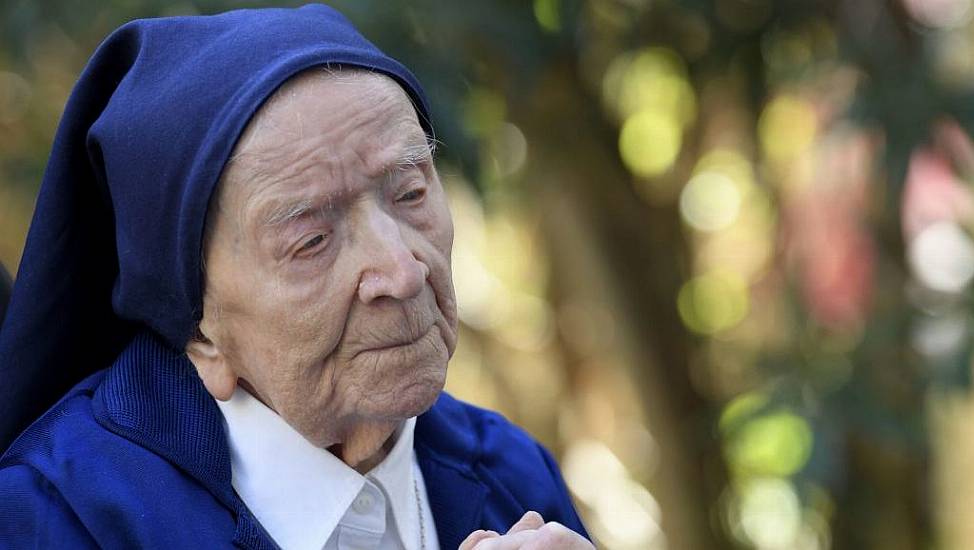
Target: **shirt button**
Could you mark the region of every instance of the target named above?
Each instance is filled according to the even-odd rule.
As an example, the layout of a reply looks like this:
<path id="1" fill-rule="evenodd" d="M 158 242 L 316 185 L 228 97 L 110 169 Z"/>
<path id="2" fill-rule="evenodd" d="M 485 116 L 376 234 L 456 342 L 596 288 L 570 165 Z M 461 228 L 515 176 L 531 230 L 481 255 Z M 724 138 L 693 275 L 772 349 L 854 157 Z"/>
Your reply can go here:
<path id="1" fill-rule="evenodd" d="M 374 501 L 371 495 L 364 493 L 355 499 L 353 503 L 353 509 L 357 512 L 363 514 L 367 513 L 373 506 Z"/>

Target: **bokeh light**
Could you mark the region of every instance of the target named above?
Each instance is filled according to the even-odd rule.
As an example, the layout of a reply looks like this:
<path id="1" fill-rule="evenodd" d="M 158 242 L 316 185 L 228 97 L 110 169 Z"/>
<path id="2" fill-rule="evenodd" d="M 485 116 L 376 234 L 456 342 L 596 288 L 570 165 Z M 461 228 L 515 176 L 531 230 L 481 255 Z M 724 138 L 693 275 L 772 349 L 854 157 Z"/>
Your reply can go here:
<path id="1" fill-rule="evenodd" d="M 731 467 L 749 475 L 790 476 L 804 467 L 810 455 L 813 442 L 811 429 L 805 419 L 786 411 L 775 411 L 748 419 L 729 432 L 728 460 Z"/>
<path id="2" fill-rule="evenodd" d="M 909 14 L 917 21 L 932 28 L 954 28 L 966 25 L 970 22 L 972 15 L 972 0 L 901 0 Z"/>
<path id="3" fill-rule="evenodd" d="M 471 90 L 465 99 L 463 107 L 463 114 L 462 123 L 465 130 L 472 134 L 479 136 L 488 136 L 500 126 L 505 120 L 507 108 L 505 99 L 499 94 L 487 88 L 479 87 Z"/>
<path id="4" fill-rule="evenodd" d="M 625 165 L 636 175 L 643 178 L 651 178 L 661 175 L 671 168 L 682 148 L 684 128 L 696 118 L 695 94 L 687 79 L 684 63 L 674 51 L 664 48 L 650 48 L 644 50 L 619 56 L 612 61 L 603 78 L 602 94 L 608 110 L 622 122 L 619 140 L 620 154 Z"/>
<path id="5" fill-rule="evenodd" d="M 742 321 L 749 311 L 749 292 L 747 284 L 739 275 L 729 272 L 715 271 L 692 278 L 680 289 L 677 302 L 680 315 L 687 327 L 696 332 L 703 334 L 714 334 L 733 327 Z"/>
<path id="6" fill-rule="evenodd" d="M 697 230 L 712 232 L 726 228 L 736 220 L 740 212 L 743 199 L 741 191 L 733 180 L 720 172 L 701 172 L 693 177 L 682 190 L 679 203 L 681 214 L 686 222 Z"/>
<path id="7" fill-rule="evenodd" d="M 677 53 L 667 48 L 649 48 L 633 53 L 628 53 L 615 58 L 606 71 L 602 85 L 602 95 L 609 109 L 620 121 L 642 111 L 648 110 L 672 115 L 682 127 L 695 121 L 697 111 L 695 92 L 688 81 L 685 64 Z"/>
<path id="8" fill-rule="evenodd" d="M 659 524 L 661 512 L 658 503 L 645 488 L 631 479 L 626 468 L 607 446 L 597 441 L 583 440 L 573 444 L 566 453 L 563 465 L 566 482 L 579 499 L 594 509 L 596 522 L 592 527 L 599 534 L 599 538 L 612 548 L 629 549 L 649 549 L 665 547 Z"/>
<path id="9" fill-rule="evenodd" d="M 541 28 L 548 32 L 556 32 L 560 29 L 559 8 L 560 0 L 534 0 L 534 14 L 537 21 Z"/>
<path id="10" fill-rule="evenodd" d="M 801 523 L 801 511 L 800 502 L 792 485 L 786 481 L 774 478 L 759 478 L 747 482 L 740 491 L 739 512 L 740 527 L 750 543 L 759 549 L 780 550 L 795 548 L 795 543 L 800 533 Z"/>
<path id="11" fill-rule="evenodd" d="M 909 260 L 913 273 L 921 283 L 934 290 L 950 293 L 957 293 L 963 290 L 974 276 L 974 246 L 968 234 L 955 223 L 945 221 L 932 224 L 921 231 L 909 245 Z"/>
<path id="12" fill-rule="evenodd" d="M 758 130 L 762 148 L 771 162 L 781 163 L 793 161 L 813 144 L 817 129 L 817 117 L 810 103 L 794 95 L 784 94 L 773 99 L 765 108 L 760 117 Z"/>
<path id="13" fill-rule="evenodd" d="M 677 121 L 671 116 L 652 110 L 646 110 L 637 113 L 626 119 L 621 130 L 619 140 L 619 149 L 621 157 L 626 166 L 637 176 L 649 178 L 663 174 L 672 166 L 680 150 L 682 142 L 682 131 Z"/>

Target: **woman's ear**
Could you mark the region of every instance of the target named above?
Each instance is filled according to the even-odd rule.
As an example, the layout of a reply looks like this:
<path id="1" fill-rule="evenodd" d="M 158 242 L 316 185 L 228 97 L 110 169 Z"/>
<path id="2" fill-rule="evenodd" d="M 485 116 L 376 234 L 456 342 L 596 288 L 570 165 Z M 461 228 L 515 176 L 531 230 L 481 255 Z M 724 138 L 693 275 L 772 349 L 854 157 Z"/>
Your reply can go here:
<path id="1" fill-rule="evenodd" d="M 205 336 L 201 330 L 197 330 L 197 334 L 188 342 L 185 350 L 188 357 L 195 367 L 207 391 L 216 399 L 226 401 L 230 399 L 237 384 L 237 376 L 227 361 L 225 355 L 215 343 Z"/>

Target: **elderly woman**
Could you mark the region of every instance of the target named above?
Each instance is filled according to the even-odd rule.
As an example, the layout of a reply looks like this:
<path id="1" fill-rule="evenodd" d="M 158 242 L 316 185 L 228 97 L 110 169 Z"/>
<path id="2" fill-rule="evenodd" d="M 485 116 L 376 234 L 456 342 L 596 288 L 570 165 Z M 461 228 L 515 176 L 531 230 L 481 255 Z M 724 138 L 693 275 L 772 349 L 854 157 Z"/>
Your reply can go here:
<path id="1" fill-rule="evenodd" d="M 451 272 L 452 221 L 431 154 L 432 130 L 424 93 L 409 71 L 367 42 L 343 17 L 322 5 L 294 10 L 245 10 L 214 16 L 135 21 L 117 30 L 96 52 L 72 94 L 56 139 L 0 341 L 0 431 L 4 445 L 33 420 L 0 459 L 0 546 L 35 547 L 458 548 L 591 548 L 552 457 L 528 436 L 499 416 L 452 399 L 442 392 L 448 362 L 457 342 L 457 319 Z"/>

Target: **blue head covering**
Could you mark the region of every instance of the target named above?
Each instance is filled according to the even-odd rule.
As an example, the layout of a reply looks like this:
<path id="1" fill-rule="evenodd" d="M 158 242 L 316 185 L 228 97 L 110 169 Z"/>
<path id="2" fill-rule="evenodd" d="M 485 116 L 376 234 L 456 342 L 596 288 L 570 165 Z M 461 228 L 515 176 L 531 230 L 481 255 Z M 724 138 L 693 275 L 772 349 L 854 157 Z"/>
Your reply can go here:
<path id="1" fill-rule="evenodd" d="M 418 82 L 408 70 L 373 46 L 340 13 L 319 4 L 295 9 L 240 10 L 214 16 L 168 18 L 132 21 L 117 30 L 97 49 L 71 94 L 56 136 L 0 339 L 0 449 L 76 382 L 111 363 L 135 333 L 148 327 L 176 349 L 183 350 L 202 316 L 201 242 L 208 202 L 236 140 L 256 110 L 290 76 L 315 65 L 353 66 L 381 72 L 395 79 L 411 97 L 425 131 L 432 136 L 426 99 Z"/>

